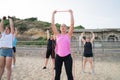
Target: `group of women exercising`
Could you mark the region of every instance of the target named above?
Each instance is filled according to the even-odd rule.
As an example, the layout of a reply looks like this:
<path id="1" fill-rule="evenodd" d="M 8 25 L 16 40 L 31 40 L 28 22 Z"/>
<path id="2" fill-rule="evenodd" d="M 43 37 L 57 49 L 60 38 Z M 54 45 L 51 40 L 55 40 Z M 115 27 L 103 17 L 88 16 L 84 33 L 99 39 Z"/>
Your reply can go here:
<path id="1" fill-rule="evenodd" d="M 65 70 L 67 75 L 68 80 L 74 80 L 72 72 L 72 68 L 73 62 L 70 49 L 71 39 L 74 29 L 74 19 L 73 12 L 72 10 L 62 11 L 57 11 L 55 10 L 52 15 L 52 20 L 51 27 L 53 32 L 53 36 L 52 34 L 51 36 L 49 30 L 47 30 L 47 38 L 48 42 L 45 61 L 45 67 L 44 65 L 43 69 L 47 69 L 47 65 L 49 56 L 51 55 L 53 64 L 53 69 L 55 69 L 55 75 L 54 80 L 60 80 L 61 70 L 62 72 L 62 68 L 63 62 L 65 66 Z M 1 80 L 2 76 L 4 72 L 5 67 L 7 71 L 7 80 L 11 80 L 11 74 L 12 70 L 11 69 L 13 54 L 13 40 L 15 36 L 15 30 L 13 22 L 12 17 L 8 16 L 10 27 L 8 26 L 6 26 L 4 30 L 4 21 L 6 18 L 7 17 L 3 17 L 0 24 L 0 33 L 1 31 L 0 38 L 0 80 Z M 92 74 L 94 72 L 93 65 L 93 59 L 92 44 L 94 40 L 95 36 L 93 32 L 91 32 L 92 34 L 92 38 L 88 37 L 87 36 L 85 40 L 83 37 L 84 37 L 84 31 L 81 35 L 81 39 L 84 45 L 84 51 L 83 70 L 82 72 L 84 73 L 85 71 L 85 66 L 87 61 L 89 61 L 91 66 L 91 70 Z M 55 23 L 55 14 L 59 13 L 60 12 L 69 12 L 71 17 L 70 21 L 70 25 L 69 30 L 67 30 L 67 26 L 65 24 L 61 24 L 60 29 L 60 31 L 58 31 L 56 26 Z"/>

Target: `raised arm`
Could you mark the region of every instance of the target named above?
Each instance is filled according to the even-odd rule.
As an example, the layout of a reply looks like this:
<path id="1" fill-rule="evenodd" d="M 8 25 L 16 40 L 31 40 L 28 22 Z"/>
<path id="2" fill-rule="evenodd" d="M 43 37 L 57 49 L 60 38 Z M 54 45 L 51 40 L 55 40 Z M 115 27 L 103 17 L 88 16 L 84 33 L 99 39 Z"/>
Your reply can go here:
<path id="1" fill-rule="evenodd" d="M 53 33 L 53 37 L 55 41 L 56 39 L 56 37 Z"/>
<path id="2" fill-rule="evenodd" d="M 47 41 L 50 37 L 50 34 L 48 29 L 47 32 Z"/>
<path id="3" fill-rule="evenodd" d="M 74 29 L 74 22 L 73 11 L 71 10 L 69 10 L 71 18 L 71 22 L 69 32 L 68 33 L 70 37 L 72 36 Z"/>
<path id="4" fill-rule="evenodd" d="M 8 16 L 10 24 L 11 33 L 14 34 L 15 31 L 13 22 L 12 17 Z"/>
<path id="5" fill-rule="evenodd" d="M 81 39 L 83 43 L 84 45 L 86 41 L 84 40 L 83 36 L 85 33 L 86 32 L 82 32 L 81 35 Z"/>
<path id="6" fill-rule="evenodd" d="M 56 35 L 60 34 L 59 33 L 55 25 L 55 13 L 58 11 L 54 11 L 52 15 L 52 21 L 51 25 L 53 33 Z"/>
<path id="7" fill-rule="evenodd" d="M 15 37 L 16 37 L 18 33 L 17 28 L 15 28 L 15 33 L 14 31 Z"/>
<path id="8" fill-rule="evenodd" d="M 4 32 L 4 20 L 7 18 L 4 16 L 1 21 L 0 26 L 0 32 Z"/>
<path id="9" fill-rule="evenodd" d="M 91 41 L 92 44 L 95 38 L 95 34 L 92 32 L 91 31 L 92 36 Z"/>

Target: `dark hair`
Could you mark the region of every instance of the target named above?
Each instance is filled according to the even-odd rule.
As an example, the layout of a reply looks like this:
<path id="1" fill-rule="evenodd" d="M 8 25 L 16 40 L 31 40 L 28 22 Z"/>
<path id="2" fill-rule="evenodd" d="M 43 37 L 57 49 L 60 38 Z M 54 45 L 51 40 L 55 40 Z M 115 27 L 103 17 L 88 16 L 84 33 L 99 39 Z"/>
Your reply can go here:
<path id="1" fill-rule="evenodd" d="M 86 36 L 86 39 L 92 39 L 88 36 Z"/>
<path id="2" fill-rule="evenodd" d="M 60 32 L 62 31 L 58 30 L 59 33 L 62 33 Z"/>
<path id="3" fill-rule="evenodd" d="M 5 26 L 8 27 L 10 30 L 10 27 L 9 26 Z"/>

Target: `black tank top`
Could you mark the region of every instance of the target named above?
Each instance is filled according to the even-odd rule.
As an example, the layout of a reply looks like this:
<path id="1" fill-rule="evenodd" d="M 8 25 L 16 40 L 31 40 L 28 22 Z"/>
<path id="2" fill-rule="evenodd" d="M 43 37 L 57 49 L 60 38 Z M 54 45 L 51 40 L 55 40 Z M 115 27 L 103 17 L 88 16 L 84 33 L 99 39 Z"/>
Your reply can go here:
<path id="1" fill-rule="evenodd" d="M 84 46 L 84 54 L 92 54 L 93 53 L 92 50 L 92 43 L 90 42 L 86 42 Z"/>
<path id="2" fill-rule="evenodd" d="M 55 49 L 55 40 L 48 39 L 47 49 Z"/>

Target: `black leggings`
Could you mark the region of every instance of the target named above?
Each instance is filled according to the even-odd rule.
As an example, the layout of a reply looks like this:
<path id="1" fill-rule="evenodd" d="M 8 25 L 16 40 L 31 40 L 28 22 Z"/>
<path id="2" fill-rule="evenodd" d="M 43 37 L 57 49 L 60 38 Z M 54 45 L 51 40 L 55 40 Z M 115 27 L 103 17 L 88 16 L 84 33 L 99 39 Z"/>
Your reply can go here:
<path id="1" fill-rule="evenodd" d="M 64 57 L 59 57 L 61 56 L 56 55 L 55 60 L 55 80 L 60 80 L 61 71 L 63 62 L 64 62 L 66 72 L 68 79 L 69 80 L 73 80 L 72 69 L 72 58 L 70 54 L 69 55 Z"/>

